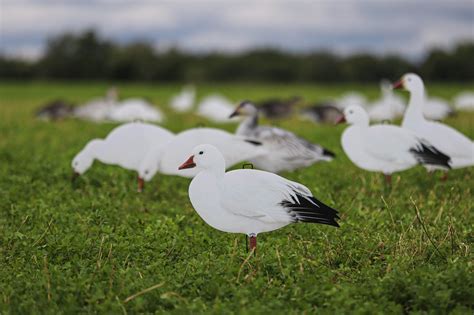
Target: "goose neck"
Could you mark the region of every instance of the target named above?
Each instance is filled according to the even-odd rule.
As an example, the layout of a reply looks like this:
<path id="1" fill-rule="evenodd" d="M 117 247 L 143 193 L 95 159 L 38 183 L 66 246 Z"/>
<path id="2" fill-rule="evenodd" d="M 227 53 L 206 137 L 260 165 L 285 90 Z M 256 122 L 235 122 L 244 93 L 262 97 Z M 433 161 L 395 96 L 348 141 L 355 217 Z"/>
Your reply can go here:
<path id="1" fill-rule="evenodd" d="M 404 118 L 402 125 L 407 123 L 419 121 L 424 119 L 423 112 L 423 104 L 425 100 L 425 95 L 423 90 L 421 89 L 411 91 L 408 106 L 405 113 Z"/>
<path id="2" fill-rule="evenodd" d="M 256 112 L 250 116 L 247 117 L 242 121 L 237 130 L 237 134 L 241 134 L 245 135 L 246 134 L 250 131 L 258 127 L 258 122 L 259 118 L 258 116 L 258 112 Z"/>

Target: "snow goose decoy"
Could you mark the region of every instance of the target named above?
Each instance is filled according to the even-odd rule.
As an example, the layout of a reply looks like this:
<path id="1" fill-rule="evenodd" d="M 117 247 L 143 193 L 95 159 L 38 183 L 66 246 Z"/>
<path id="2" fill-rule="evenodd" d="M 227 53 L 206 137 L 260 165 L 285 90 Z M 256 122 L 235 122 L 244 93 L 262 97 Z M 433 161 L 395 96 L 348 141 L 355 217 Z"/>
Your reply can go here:
<path id="1" fill-rule="evenodd" d="M 367 104 L 367 98 L 362 94 L 358 92 L 354 91 L 350 91 L 345 93 L 336 101 L 336 105 L 339 109 L 343 110 L 348 106 L 355 104 L 358 104 L 362 106 L 366 104 Z"/>
<path id="2" fill-rule="evenodd" d="M 320 103 L 322 104 L 317 104 L 311 107 L 305 108 L 301 111 L 301 115 L 305 118 L 307 118 L 317 123 L 326 123 L 333 124 L 342 116 L 342 111 L 335 106 L 331 103 Z"/>
<path id="3" fill-rule="evenodd" d="M 219 123 L 229 123 L 228 117 L 233 112 L 234 106 L 229 100 L 222 96 L 215 94 L 216 95 L 211 95 L 202 100 L 198 106 L 197 113 L 202 116 L 214 122 Z"/>
<path id="4" fill-rule="evenodd" d="M 358 167 L 368 171 L 376 172 L 380 172 L 384 174 L 389 185 L 391 181 L 391 174 L 408 169 L 418 164 L 429 165 L 446 169 L 450 168 L 450 158 L 426 141 L 419 138 L 410 131 L 397 126 L 384 124 L 369 126 L 369 118 L 367 113 L 361 106 L 353 105 L 346 108 L 340 122 L 346 122 L 352 125 L 343 132 L 341 140 L 342 146 L 349 159 Z"/>
<path id="5" fill-rule="evenodd" d="M 191 155 L 179 168 L 181 170 L 191 168 L 196 168 L 198 173 L 191 182 L 189 188 L 189 198 L 195 210 L 204 221 L 212 227 L 223 232 L 234 233 L 243 233 L 250 237 L 250 249 L 256 251 L 257 237 L 259 233 L 267 232 L 281 228 L 291 223 L 304 222 L 325 224 L 337 227 L 338 211 L 326 205 L 315 198 L 307 187 L 269 172 L 247 169 L 225 172 L 225 159 L 216 147 L 208 144 L 202 144 L 193 149 Z"/>
<path id="6" fill-rule="evenodd" d="M 297 136 L 293 133 L 279 128 L 267 126 L 258 126 L 258 110 L 250 101 L 243 101 L 230 116 L 230 118 L 237 116 L 247 116 L 238 127 L 236 134 L 254 139 L 262 143 L 263 146 L 270 154 L 250 160 L 257 168 L 271 172 L 276 173 L 283 171 L 291 171 L 298 168 L 309 166 L 318 161 L 331 161 L 335 156 L 333 153 L 319 145 L 311 143 L 304 139 Z"/>
<path id="7" fill-rule="evenodd" d="M 423 114 L 427 119 L 432 120 L 440 121 L 454 114 L 453 110 L 446 101 L 441 98 L 437 97 L 430 97 L 425 99 L 425 103 L 423 107 Z"/>
<path id="8" fill-rule="evenodd" d="M 378 100 L 369 105 L 368 109 L 368 113 L 371 121 L 391 121 L 403 115 L 405 109 L 405 105 L 401 97 L 393 93 L 392 84 L 386 80 L 381 80 L 380 86 L 382 97 Z"/>
<path id="9" fill-rule="evenodd" d="M 131 98 L 120 102 L 116 106 L 112 107 L 107 115 L 107 119 L 117 122 L 131 122 L 137 120 L 160 123 L 163 121 L 163 113 L 157 108 L 148 102 L 142 99 L 136 98 Z"/>
<path id="10" fill-rule="evenodd" d="M 175 111 L 179 112 L 183 112 L 191 110 L 194 104 L 195 100 L 195 90 L 194 86 L 188 85 L 190 86 L 185 86 L 179 94 L 174 96 L 171 100 L 170 102 L 171 106 Z"/>
<path id="11" fill-rule="evenodd" d="M 74 109 L 74 116 L 81 119 L 88 120 L 95 122 L 101 122 L 107 120 L 108 116 L 110 112 L 116 105 L 117 100 L 118 96 L 118 92 L 116 88 L 110 88 L 107 92 L 106 98 L 96 99 Z"/>
<path id="12" fill-rule="evenodd" d="M 36 111 L 36 118 L 44 120 L 50 120 L 54 121 L 66 118 L 72 116 L 74 109 L 73 105 L 62 100 L 56 100 L 46 104 Z"/>
<path id="13" fill-rule="evenodd" d="M 403 88 L 410 93 L 409 103 L 402 122 L 402 127 L 413 132 L 419 137 L 425 139 L 442 152 L 451 157 L 451 168 L 460 168 L 474 165 L 474 143 L 467 137 L 451 127 L 441 123 L 427 120 L 423 114 L 423 108 L 426 101 L 423 81 L 418 75 L 410 73 L 403 76 L 400 81 L 396 82 L 393 87 L 396 89 Z M 446 179 L 446 175 L 442 179 Z M 434 168 L 427 168 L 431 170 Z"/>
<path id="14" fill-rule="evenodd" d="M 194 128 L 182 132 L 176 135 L 165 147 L 159 162 L 159 169 L 160 173 L 168 175 L 176 175 L 186 177 L 194 177 L 197 173 L 197 169 L 190 169 L 178 171 L 178 167 L 183 160 L 188 157 L 193 148 L 199 144 L 206 143 L 213 145 L 218 148 L 224 157 L 226 167 L 230 167 L 240 162 L 246 161 L 268 153 L 263 147 L 260 142 L 247 138 L 238 136 L 219 129 L 211 128 Z"/>
<path id="15" fill-rule="evenodd" d="M 474 92 L 462 92 L 455 97 L 454 101 L 455 107 L 457 110 L 464 111 L 474 111 Z"/>
<path id="16" fill-rule="evenodd" d="M 259 103 L 258 106 L 259 111 L 266 117 L 270 119 L 280 119 L 288 117 L 293 113 L 293 109 L 296 104 L 302 100 L 302 98 L 298 96 L 295 96 L 291 98 L 286 100 L 275 99 L 264 101 Z"/>
<path id="17" fill-rule="evenodd" d="M 72 162 L 72 167 L 74 170 L 75 177 L 84 174 L 92 165 L 95 159 L 105 164 L 117 165 L 126 169 L 140 172 L 141 164 L 146 161 L 153 160 L 159 160 L 158 156 L 161 152 L 161 148 L 173 138 L 173 134 L 167 130 L 158 126 L 137 122 L 122 125 L 112 130 L 105 139 L 94 139 L 88 142 L 86 146 L 75 156 Z M 156 169 L 147 169 L 147 172 L 138 176 L 138 192 L 143 189 L 144 182 L 151 179 L 148 172 L 156 172 Z M 152 165 L 152 167 L 158 168 L 157 163 L 156 166 Z"/>

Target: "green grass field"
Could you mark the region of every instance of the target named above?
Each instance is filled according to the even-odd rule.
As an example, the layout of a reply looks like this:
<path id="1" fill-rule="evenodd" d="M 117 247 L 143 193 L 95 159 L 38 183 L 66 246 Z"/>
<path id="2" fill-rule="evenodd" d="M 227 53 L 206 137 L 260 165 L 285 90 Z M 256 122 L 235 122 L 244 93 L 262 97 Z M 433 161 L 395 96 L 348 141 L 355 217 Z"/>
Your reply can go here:
<path id="1" fill-rule="evenodd" d="M 294 224 L 274 232 L 260 235 L 258 257 L 249 257 L 245 249 L 244 236 L 219 232 L 206 225 L 194 211 L 188 199 L 189 179 L 156 175 L 141 194 L 136 192 L 135 173 L 97 163 L 72 186 L 70 161 L 89 139 L 104 136 L 117 125 L 68 120 L 57 122 L 36 121 L 33 117 L 34 110 L 44 102 L 60 97 L 79 103 L 104 93 L 108 84 L 0 83 L 0 313 L 22 314 L 27 313 L 173 313 L 182 314 L 211 313 L 276 314 L 323 313 L 472 313 L 474 308 L 474 257 L 472 249 L 474 239 L 473 188 L 474 168 L 451 171 L 447 182 L 441 182 L 438 174 L 429 176 L 421 166 L 395 175 L 392 189 L 385 188 L 382 175 L 361 171 L 349 162 L 338 141 L 345 126 L 318 126 L 306 121 L 283 121 L 278 124 L 334 151 L 338 156 L 332 163 L 318 164 L 283 176 L 307 185 L 319 199 L 341 211 L 340 229 L 314 224 Z M 378 97 L 378 86 L 244 85 L 198 85 L 199 96 L 217 90 L 234 100 L 299 94 L 310 100 L 321 100 L 349 89 L 361 90 L 370 98 Z M 137 96 L 148 97 L 165 111 L 169 119 L 163 125 L 173 131 L 184 130 L 206 122 L 198 117 L 173 114 L 166 106 L 167 100 L 180 89 L 176 86 L 118 84 L 122 97 Z M 445 121 L 474 139 L 474 114 L 461 113 Z M 469 86 L 429 85 L 431 94 L 449 98 Z M 217 126 L 232 131 L 236 125 Z"/>

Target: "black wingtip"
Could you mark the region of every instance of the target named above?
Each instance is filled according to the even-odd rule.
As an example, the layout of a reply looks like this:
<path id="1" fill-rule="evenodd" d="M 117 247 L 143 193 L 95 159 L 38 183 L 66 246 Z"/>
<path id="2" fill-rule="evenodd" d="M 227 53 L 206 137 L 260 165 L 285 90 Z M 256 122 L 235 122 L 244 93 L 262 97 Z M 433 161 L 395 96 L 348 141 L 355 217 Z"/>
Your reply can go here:
<path id="1" fill-rule="evenodd" d="M 323 155 L 329 157 L 334 158 L 336 157 L 335 153 L 334 153 L 331 151 L 324 148 L 323 149 Z"/>
<path id="2" fill-rule="evenodd" d="M 316 223 L 339 227 L 337 220 L 341 218 L 338 215 L 338 211 L 330 207 L 313 197 L 308 196 L 304 196 L 299 193 L 295 191 L 296 198 L 291 198 L 291 200 L 283 200 L 280 204 L 287 209 L 288 213 L 293 217 L 294 222 L 301 222 Z"/>
<path id="3" fill-rule="evenodd" d="M 410 151 L 415 157 L 419 163 L 429 165 L 440 166 L 451 170 L 451 158 L 447 155 L 441 152 L 433 146 L 423 141 L 419 141 L 419 146 L 415 148 L 411 148 Z"/>
<path id="4" fill-rule="evenodd" d="M 244 141 L 254 145 L 257 146 L 261 146 L 262 144 L 263 143 L 253 140 L 245 139 Z"/>

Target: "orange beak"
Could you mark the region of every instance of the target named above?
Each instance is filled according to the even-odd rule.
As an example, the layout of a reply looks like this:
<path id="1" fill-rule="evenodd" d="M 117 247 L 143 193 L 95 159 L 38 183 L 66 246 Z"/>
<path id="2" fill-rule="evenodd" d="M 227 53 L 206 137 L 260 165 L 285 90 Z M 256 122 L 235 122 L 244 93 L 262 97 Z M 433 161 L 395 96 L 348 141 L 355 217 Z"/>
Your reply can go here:
<path id="1" fill-rule="evenodd" d="M 341 124 L 346 122 L 345 116 L 343 115 L 339 117 L 336 122 L 336 125 Z"/>
<path id="2" fill-rule="evenodd" d="M 183 164 L 178 167 L 178 170 L 186 169 L 191 168 L 193 168 L 197 165 L 194 162 L 194 155 L 193 155 L 189 157 Z"/>
<path id="3" fill-rule="evenodd" d="M 392 86 L 393 89 L 399 89 L 403 88 L 403 80 L 398 80 L 400 81 L 395 82 Z"/>

